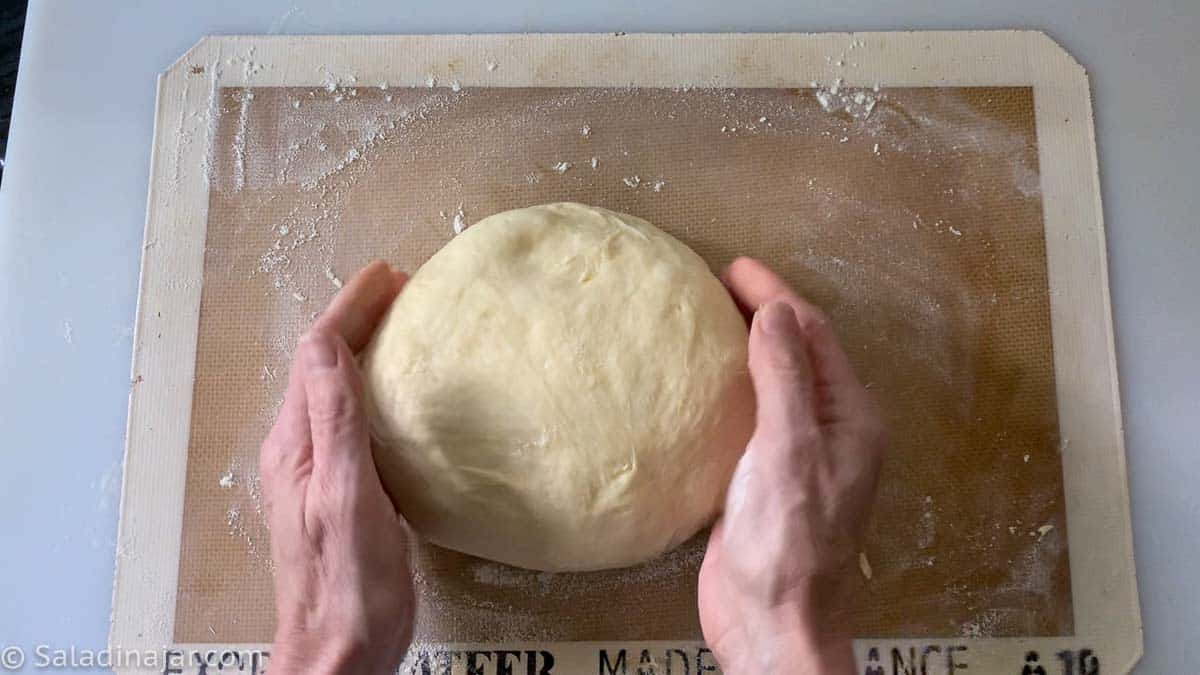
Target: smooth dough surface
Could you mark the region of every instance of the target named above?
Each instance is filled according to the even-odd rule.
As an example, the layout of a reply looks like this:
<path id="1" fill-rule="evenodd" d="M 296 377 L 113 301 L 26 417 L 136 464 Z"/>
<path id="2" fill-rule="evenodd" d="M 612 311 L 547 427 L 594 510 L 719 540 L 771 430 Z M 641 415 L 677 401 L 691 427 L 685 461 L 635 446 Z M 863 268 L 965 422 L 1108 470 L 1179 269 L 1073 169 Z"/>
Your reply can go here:
<path id="1" fill-rule="evenodd" d="M 753 401 L 747 369 L 747 329 L 737 307 L 702 259 L 688 247 L 642 219 L 580 204 L 559 203 L 508 211 L 479 221 L 445 246 L 416 272 L 390 310 L 363 358 L 377 462 L 386 485 L 410 523 L 429 540 L 444 547 L 522 567 L 549 571 L 588 570 L 625 566 L 648 560 L 682 543 L 710 522 L 720 510 L 730 475 L 752 429 Z"/>

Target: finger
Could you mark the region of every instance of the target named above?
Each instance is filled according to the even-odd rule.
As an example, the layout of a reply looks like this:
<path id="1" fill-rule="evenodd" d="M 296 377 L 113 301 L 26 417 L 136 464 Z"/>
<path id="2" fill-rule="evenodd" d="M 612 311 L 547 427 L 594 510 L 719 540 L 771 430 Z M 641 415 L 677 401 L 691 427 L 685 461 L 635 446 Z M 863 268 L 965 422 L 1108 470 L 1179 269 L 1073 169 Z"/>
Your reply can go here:
<path id="1" fill-rule="evenodd" d="M 289 375 L 289 380 L 277 418 L 260 450 L 260 474 L 266 488 L 291 480 L 311 461 L 311 444 L 303 366 L 298 360 L 294 360 Z"/>
<path id="2" fill-rule="evenodd" d="M 307 373 L 305 385 L 313 449 L 313 475 L 329 482 L 341 489 L 348 489 L 371 477 L 378 481 L 371 454 L 368 425 L 362 400 L 363 385 L 354 358 L 343 339 L 320 331 L 313 331 L 302 341 L 298 357 L 304 360 Z"/>
<path id="3" fill-rule="evenodd" d="M 747 257 L 738 257 L 723 272 L 722 278 L 738 303 L 743 309 L 753 313 L 767 303 L 778 300 L 786 301 L 793 305 L 802 324 L 807 329 L 808 324 L 827 320 L 819 309 L 799 296 L 786 282 L 760 261 Z"/>
<path id="4" fill-rule="evenodd" d="M 271 541 L 289 539 L 291 531 L 296 529 L 302 521 L 303 497 L 312 464 L 312 444 L 308 416 L 308 404 L 304 383 L 305 375 L 303 364 L 294 359 L 283 403 L 275 422 L 260 450 L 259 470 L 268 521 L 272 531 L 278 533 Z"/>
<path id="5" fill-rule="evenodd" d="M 806 337 L 802 331 L 795 311 L 790 304 L 780 301 L 766 303 L 756 314 L 751 327 L 749 347 L 749 366 L 757 403 L 757 431 L 779 438 L 790 438 L 817 430 L 814 377 L 809 361 Z"/>
<path id="6" fill-rule="evenodd" d="M 407 278 L 403 273 L 393 269 L 381 261 L 374 261 L 357 274 L 336 295 L 330 305 L 315 322 L 313 331 L 340 335 L 354 354 L 363 349 L 370 340 L 379 322 L 396 297 Z"/>
<path id="7" fill-rule="evenodd" d="M 781 301 L 790 304 L 794 309 L 802 331 L 806 336 L 811 356 L 814 378 L 821 390 L 831 398 L 825 407 L 841 416 L 861 416 L 868 406 L 864 390 L 859 382 L 848 357 L 839 344 L 830 322 L 819 309 L 796 294 L 780 277 L 759 261 L 746 257 L 737 259 L 725 269 L 723 279 L 743 311 L 753 312 L 767 303 Z"/>

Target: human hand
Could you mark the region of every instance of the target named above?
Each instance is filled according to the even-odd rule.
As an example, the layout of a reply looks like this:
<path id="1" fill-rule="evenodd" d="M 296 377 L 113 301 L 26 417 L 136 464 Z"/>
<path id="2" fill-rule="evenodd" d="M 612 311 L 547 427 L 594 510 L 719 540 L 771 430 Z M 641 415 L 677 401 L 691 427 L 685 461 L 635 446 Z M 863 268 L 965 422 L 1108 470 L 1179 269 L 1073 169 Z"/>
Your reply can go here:
<path id="1" fill-rule="evenodd" d="M 699 609 L 704 638 L 727 674 L 734 675 L 766 673 L 852 673 L 855 664 L 849 636 L 842 634 L 838 622 L 838 586 L 854 565 L 856 545 L 872 503 L 886 434 L 879 416 L 823 314 L 801 298 L 762 263 L 741 257 L 728 267 L 723 278 L 743 311 L 753 312 L 749 349 L 749 365 L 757 399 L 757 427 L 733 475 L 723 516 L 713 528 L 699 578 Z"/>
<path id="2" fill-rule="evenodd" d="M 260 452 L 260 471 L 267 510 L 277 612 L 277 627 L 271 658 L 272 673 L 390 673 L 396 670 L 412 638 L 415 601 L 408 559 L 410 535 L 384 489 L 375 468 L 362 398 L 363 386 L 354 355 L 366 346 L 378 323 L 406 280 L 403 274 L 378 261 L 363 269 L 338 295 L 298 344 L 282 409 Z"/>

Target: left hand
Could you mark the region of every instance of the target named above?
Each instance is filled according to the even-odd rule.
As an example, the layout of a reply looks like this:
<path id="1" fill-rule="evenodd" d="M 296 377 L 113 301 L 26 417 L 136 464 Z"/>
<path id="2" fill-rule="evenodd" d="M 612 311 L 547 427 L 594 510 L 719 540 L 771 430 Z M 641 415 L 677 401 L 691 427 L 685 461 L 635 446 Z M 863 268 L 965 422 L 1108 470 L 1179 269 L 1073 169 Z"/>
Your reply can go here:
<path id="1" fill-rule="evenodd" d="M 407 527 L 384 489 L 374 465 L 363 401 L 363 383 L 354 357 L 367 343 L 405 281 L 404 275 L 377 261 L 360 272 L 339 294 L 298 344 L 282 409 L 260 452 L 260 466 L 275 573 L 277 628 L 271 658 L 271 671 L 282 673 L 394 673 L 412 639 L 415 599 L 409 562 L 410 536 Z"/>

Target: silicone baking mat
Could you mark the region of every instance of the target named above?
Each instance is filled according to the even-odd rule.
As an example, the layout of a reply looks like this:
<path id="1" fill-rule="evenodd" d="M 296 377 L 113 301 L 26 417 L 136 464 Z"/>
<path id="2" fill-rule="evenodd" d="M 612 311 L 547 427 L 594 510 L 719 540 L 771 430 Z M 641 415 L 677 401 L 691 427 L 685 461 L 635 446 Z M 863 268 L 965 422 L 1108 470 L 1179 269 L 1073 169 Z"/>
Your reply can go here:
<path id="1" fill-rule="evenodd" d="M 454 54 L 429 67 L 385 77 L 388 65 L 368 39 L 344 38 L 340 67 L 302 38 L 285 62 L 281 39 L 234 39 L 203 44 L 174 69 L 188 103 L 158 121 L 180 132 L 173 174 L 154 189 L 178 192 L 189 179 L 202 184 L 202 259 L 192 275 L 165 269 L 169 282 L 186 286 L 196 301 L 191 343 L 177 353 L 193 371 L 178 394 L 188 402 L 177 503 L 175 582 L 149 577 L 142 582 L 174 596 L 159 618 L 171 643 L 233 645 L 269 643 L 273 628 L 271 569 L 256 472 L 256 451 L 277 410 L 295 340 L 350 274 L 375 257 L 412 270 L 462 229 L 492 212 L 551 201 L 578 201 L 643 216 L 687 243 L 717 269 L 739 254 L 761 258 L 828 312 L 861 376 L 883 405 L 894 439 L 860 563 L 852 623 L 864 662 L 907 667 L 926 661 L 967 663 L 970 644 L 1078 635 L 1080 582 L 1071 575 L 1093 551 L 1072 533 L 1080 520 L 1104 516 L 1083 503 L 1071 504 L 1069 454 L 1078 439 L 1063 422 L 1064 395 L 1063 328 L 1087 307 L 1061 308 L 1065 282 L 1053 276 L 1055 192 L 1043 170 L 1048 130 L 1039 116 L 1037 82 L 901 82 L 864 73 L 897 36 L 841 36 L 814 52 L 827 57 L 812 80 L 764 83 L 757 70 L 789 72 L 778 49 L 762 50 L 770 36 L 684 39 L 684 56 L 712 43 L 731 52 L 708 77 L 666 77 L 652 64 L 612 64 L 625 81 L 594 82 L 609 45 L 681 45 L 678 36 L 594 36 L 580 39 L 594 53 L 559 52 L 557 60 L 476 38 L 426 38 Z M 630 569 L 579 575 L 529 572 L 422 545 L 417 556 L 418 640 L 430 655 L 460 644 L 486 650 L 521 644 L 567 668 L 580 647 L 592 673 L 598 658 L 618 672 L 616 648 L 600 654 L 585 644 L 657 644 L 649 656 L 661 668 L 705 665 L 694 595 L 703 542 L 700 538 L 655 561 Z M 1091 642 L 1063 652 L 1084 666 L 1101 658 Z M 135 398 L 156 371 L 135 364 Z M 1023 667 L 1029 650 L 1014 646 L 1003 662 Z M 144 280 L 138 339 L 150 321 Z M 1053 648 L 1034 659 L 1056 664 Z M 831 36 L 786 36 L 802 42 Z"/>

